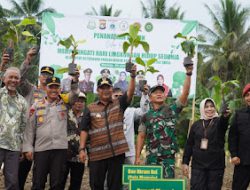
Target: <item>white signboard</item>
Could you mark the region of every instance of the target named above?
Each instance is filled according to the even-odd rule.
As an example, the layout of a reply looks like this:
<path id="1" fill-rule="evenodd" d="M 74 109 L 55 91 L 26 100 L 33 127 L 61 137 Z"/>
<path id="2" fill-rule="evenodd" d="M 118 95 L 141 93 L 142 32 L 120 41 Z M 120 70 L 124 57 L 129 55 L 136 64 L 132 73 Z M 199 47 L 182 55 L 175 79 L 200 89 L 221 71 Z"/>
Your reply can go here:
<path id="1" fill-rule="evenodd" d="M 196 32 L 197 22 L 193 21 L 164 20 L 148 19 L 131 19 L 108 17 L 76 16 L 68 16 L 57 13 L 55 14 L 47 13 L 43 15 L 43 28 L 40 53 L 40 67 L 45 66 L 52 66 L 56 70 L 60 68 L 67 67 L 71 60 L 71 51 L 58 44 L 59 40 L 67 38 L 72 34 L 76 40 L 87 40 L 84 44 L 79 44 L 79 53 L 76 57 L 76 63 L 81 66 L 80 76 L 80 80 L 84 80 L 84 75 L 83 71 L 89 68 L 92 70 L 90 81 L 94 82 L 94 92 L 96 89 L 96 82 L 101 76 L 102 69 L 108 69 L 110 73 L 110 78 L 117 87 L 118 81 L 125 78 L 126 82 L 119 82 L 126 85 L 129 78 L 129 73 L 126 73 L 128 77 L 123 77 L 125 69 L 125 64 L 128 60 L 130 53 L 124 54 L 122 50 L 122 46 L 124 39 L 118 38 L 117 35 L 128 31 L 130 24 L 137 23 L 141 25 L 140 37 L 149 43 L 150 49 L 149 53 L 145 53 L 141 47 L 134 49 L 134 57 L 140 56 L 145 61 L 151 58 L 156 58 L 157 62 L 153 66 L 160 72 L 152 74 L 147 72 L 146 79 L 151 87 L 164 79 L 164 83 L 171 91 L 173 97 L 177 97 L 181 92 L 184 80 L 186 76 L 183 61 L 185 55 L 182 51 L 180 45 L 181 39 L 174 39 L 174 35 L 180 32 L 184 35 L 192 36 L 196 36 Z M 190 96 L 191 97 L 195 94 L 197 55 L 194 58 L 194 68 Z M 62 78 L 68 78 L 67 74 L 56 75 Z M 143 69 L 138 64 L 138 70 Z"/>

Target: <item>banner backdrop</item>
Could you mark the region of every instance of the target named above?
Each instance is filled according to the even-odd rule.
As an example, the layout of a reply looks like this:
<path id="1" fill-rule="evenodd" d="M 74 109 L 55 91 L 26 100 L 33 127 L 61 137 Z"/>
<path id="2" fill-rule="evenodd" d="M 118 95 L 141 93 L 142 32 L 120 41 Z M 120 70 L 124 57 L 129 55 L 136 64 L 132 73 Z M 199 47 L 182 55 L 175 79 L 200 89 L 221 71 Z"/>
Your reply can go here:
<path id="1" fill-rule="evenodd" d="M 128 60 L 129 54 L 124 54 L 122 50 L 122 45 L 125 38 L 118 38 L 117 35 L 128 31 L 130 24 L 136 23 L 140 23 L 141 27 L 140 35 L 142 39 L 148 42 L 150 46 L 150 52 L 146 54 L 140 46 L 134 50 L 134 57 L 140 56 L 145 61 L 151 58 L 156 58 L 157 62 L 153 66 L 160 71 L 154 74 L 147 73 L 146 78 L 150 86 L 156 85 L 157 82 L 166 84 L 165 87 L 170 89 L 173 97 L 177 97 L 181 92 L 184 80 L 186 76 L 183 61 L 185 55 L 182 51 L 180 45 L 181 39 L 174 39 L 174 35 L 180 32 L 184 35 L 192 36 L 196 36 L 197 21 L 191 21 L 166 20 L 146 19 L 131 19 L 108 17 L 78 16 L 68 16 L 58 13 L 47 13 L 43 15 L 42 35 L 40 53 L 40 67 L 50 65 L 56 70 L 67 66 L 71 61 L 71 51 L 58 44 L 59 40 L 67 38 L 72 34 L 76 40 L 87 40 L 84 44 L 78 45 L 79 53 L 76 57 L 76 63 L 81 66 L 80 75 L 80 80 L 85 80 L 85 75 L 83 71 L 88 71 L 91 73 L 90 80 L 94 91 L 96 91 L 96 82 L 106 70 L 115 87 L 121 85 L 126 88 L 129 78 L 129 73 L 124 73 L 125 69 L 125 64 Z M 196 77 L 197 57 L 195 54 L 194 61 L 194 68 L 190 93 L 191 98 L 195 93 Z M 66 74 L 55 74 L 61 78 L 66 78 L 69 76 Z M 143 69 L 138 64 L 138 70 Z"/>

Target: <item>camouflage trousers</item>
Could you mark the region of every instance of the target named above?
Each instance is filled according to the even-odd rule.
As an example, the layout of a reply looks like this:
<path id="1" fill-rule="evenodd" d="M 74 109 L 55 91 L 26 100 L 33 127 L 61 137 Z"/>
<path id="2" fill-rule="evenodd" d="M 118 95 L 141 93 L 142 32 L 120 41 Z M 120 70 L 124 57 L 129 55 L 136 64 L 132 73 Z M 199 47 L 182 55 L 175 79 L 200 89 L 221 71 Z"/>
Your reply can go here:
<path id="1" fill-rule="evenodd" d="M 154 154 L 152 156 L 152 154 L 147 156 L 146 164 L 149 165 L 161 165 L 163 168 L 163 178 L 174 178 L 175 176 L 175 156 L 173 155 L 162 156 L 158 156 Z"/>

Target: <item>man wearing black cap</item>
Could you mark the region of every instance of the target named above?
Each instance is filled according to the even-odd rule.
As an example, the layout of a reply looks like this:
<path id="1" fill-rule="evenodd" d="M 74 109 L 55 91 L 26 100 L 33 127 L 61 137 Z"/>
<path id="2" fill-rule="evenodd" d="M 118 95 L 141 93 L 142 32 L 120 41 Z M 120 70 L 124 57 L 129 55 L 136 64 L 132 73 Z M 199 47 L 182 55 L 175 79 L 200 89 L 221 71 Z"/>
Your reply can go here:
<path id="1" fill-rule="evenodd" d="M 140 157 L 141 151 L 143 147 L 145 139 L 147 139 L 147 150 L 146 165 L 163 165 L 163 178 L 174 178 L 174 173 L 175 153 L 177 150 L 177 143 L 175 131 L 176 119 L 176 115 L 180 112 L 182 107 L 186 104 L 189 92 L 191 81 L 191 77 L 193 69 L 193 66 L 186 66 L 186 77 L 182 93 L 178 99 L 176 100 L 175 104 L 170 106 L 165 104 L 166 97 L 164 93 L 165 89 L 163 86 L 159 85 L 154 86 L 149 90 L 150 107 L 149 111 L 142 117 L 141 121 L 141 125 L 139 126 L 136 149 L 136 159 L 135 164 L 140 164 Z"/>
<path id="2" fill-rule="evenodd" d="M 46 95 L 46 82 L 47 78 L 52 77 L 54 74 L 54 69 L 51 67 L 47 66 L 43 66 L 40 71 L 39 80 L 39 85 L 37 86 L 34 85 L 28 81 L 27 77 L 27 73 L 31 67 L 31 63 L 33 58 L 36 54 L 37 49 L 36 48 L 32 48 L 27 52 L 26 57 L 20 69 L 21 73 L 21 83 L 19 89 L 20 94 L 24 96 L 28 104 L 28 110 L 33 104 L 39 100 L 43 99 Z M 32 161 L 27 160 L 23 157 L 20 161 L 19 170 L 19 189 L 22 190 L 24 189 L 25 182 L 32 165 Z"/>
<path id="3" fill-rule="evenodd" d="M 229 133 L 228 140 L 229 146 L 229 150 L 231 154 L 231 162 L 235 165 L 234 170 L 232 188 L 234 190 L 247 190 L 250 182 L 250 145 L 249 147 L 250 141 L 250 83 L 244 87 L 242 94 L 244 101 L 246 106 L 244 108 L 237 110 L 233 118 Z"/>
<path id="4" fill-rule="evenodd" d="M 85 93 L 89 92 L 93 92 L 94 88 L 94 82 L 90 81 L 91 76 L 92 72 L 92 69 L 88 68 L 83 71 L 84 75 L 84 80 L 80 81 L 79 83 L 79 87 L 80 91 Z"/>
<path id="5" fill-rule="evenodd" d="M 33 180 L 32 189 L 44 189 L 47 179 L 47 175 L 50 174 L 50 189 L 63 189 L 61 188 L 63 177 L 63 170 L 66 163 L 68 143 L 67 138 L 67 110 L 66 106 L 63 101 L 60 97 L 60 79 L 56 77 L 46 79 L 47 88 L 46 86 L 46 97 L 34 103 L 30 109 L 30 113 L 28 125 L 25 130 L 23 146 L 23 151 L 25 155 L 28 160 L 34 160 L 33 175 Z"/>
<path id="6" fill-rule="evenodd" d="M 112 101 L 112 94 L 113 90 L 112 81 L 107 78 L 102 78 L 98 80 L 97 86 L 97 90 L 99 98 L 97 102 L 90 104 L 87 108 L 81 123 L 81 128 L 82 130 L 80 140 L 80 150 L 79 148 L 81 162 L 84 162 L 86 158 L 86 152 L 85 152 L 87 138 L 89 135 L 90 143 L 89 149 L 90 169 L 90 184 L 92 189 L 104 189 L 104 182 L 107 173 L 107 183 L 109 190 L 118 190 L 122 188 L 121 178 L 122 180 L 122 165 L 124 162 L 125 154 L 128 150 L 128 145 L 125 138 L 123 130 L 123 124 L 124 112 L 130 103 L 134 94 L 136 71 L 136 66 L 134 65 L 130 76 L 131 78 L 127 92 L 118 99 Z"/>

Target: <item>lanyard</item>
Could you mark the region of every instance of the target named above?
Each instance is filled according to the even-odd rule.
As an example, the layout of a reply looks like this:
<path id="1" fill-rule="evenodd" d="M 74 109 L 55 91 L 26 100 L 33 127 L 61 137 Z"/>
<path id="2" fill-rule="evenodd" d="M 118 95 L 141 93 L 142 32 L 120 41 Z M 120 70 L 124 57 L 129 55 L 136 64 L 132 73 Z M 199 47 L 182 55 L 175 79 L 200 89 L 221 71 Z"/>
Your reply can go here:
<path id="1" fill-rule="evenodd" d="M 207 138 L 207 130 L 213 123 L 213 119 L 211 119 L 211 120 L 207 126 L 206 127 L 203 119 L 203 123 L 201 124 L 203 124 L 204 132 L 204 138 Z"/>

